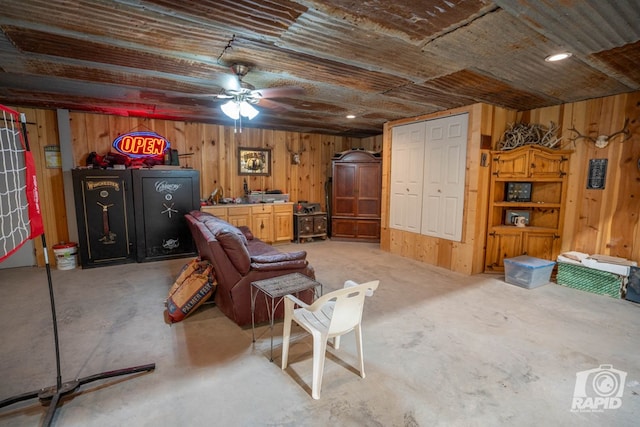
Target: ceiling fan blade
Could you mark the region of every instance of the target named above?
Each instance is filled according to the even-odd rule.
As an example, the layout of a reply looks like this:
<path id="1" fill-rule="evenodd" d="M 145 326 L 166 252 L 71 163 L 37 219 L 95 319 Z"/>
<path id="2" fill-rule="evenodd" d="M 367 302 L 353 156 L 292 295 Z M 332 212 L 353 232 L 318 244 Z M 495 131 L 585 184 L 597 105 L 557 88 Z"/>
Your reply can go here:
<path id="1" fill-rule="evenodd" d="M 217 99 L 215 98 L 221 99 L 220 98 L 224 99 L 233 98 L 233 96 L 227 94 L 222 91 L 215 93 L 189 93 L 173 94 L 169 94 L 166 96 L 170 98 L 189 99 L 203 99 L 207 98 L 212 99 L 210 98 Z"/>
<path id="2" fill-rule="evenodd" d="M 270 100 L 271 99 L 261 98 L 257 103 L 258 106 L 266 108 L 274 111 L 281 112 L 285 112 L 289 110 L 289 108 L 285 105 L 276 101 Z"/>
<path id="3" fill-rule="evenodd" d="M 304 89 L 300 87 L 292 86 L 288 86 L 286 87 L 279 87 L 259 89 L 252 91 L 252 93 L 256 94 L 262 98 L 275 98 L 295 96 L 304 94 Z"/>

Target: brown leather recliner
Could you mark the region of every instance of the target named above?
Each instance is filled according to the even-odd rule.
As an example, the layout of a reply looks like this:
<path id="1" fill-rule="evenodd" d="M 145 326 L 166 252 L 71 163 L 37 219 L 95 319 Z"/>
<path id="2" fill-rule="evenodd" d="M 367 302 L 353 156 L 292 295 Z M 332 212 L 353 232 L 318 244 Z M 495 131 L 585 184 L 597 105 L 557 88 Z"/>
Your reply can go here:
<path id="1" fill-rule="evenodd" d="M 200 257 L 212 263 L 217 281 L 215 296 L 215 303 L 225 315 L 241 326 L 251 325 L 251 282 L 298 272 L 314 279 L 314 270 L 308 263 L 305 251 L 284 253 L 254 237 L 248 227 L 238 228 L 211 214 L 195 210 L 185 215 Z M 258 295 L 255 306 L 255 324 L 268 321 L 268 311 L 262 295 Z M 313 289 L 301 293 L 300 298 L 309 303 L 313 300 Z M 276 318 L 283 318 L 282 303 L 276 311 Z"/>

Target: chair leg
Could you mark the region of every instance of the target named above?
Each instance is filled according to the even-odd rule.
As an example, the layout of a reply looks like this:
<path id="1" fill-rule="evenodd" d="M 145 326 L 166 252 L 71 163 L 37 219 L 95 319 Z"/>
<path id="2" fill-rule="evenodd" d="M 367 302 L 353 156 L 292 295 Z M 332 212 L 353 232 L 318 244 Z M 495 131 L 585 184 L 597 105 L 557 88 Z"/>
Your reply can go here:
<path id="1" fill-rule="evenodd" d="M 288 362 L 288 356 L 290 341 L 291 328 L 292 318 L 291 314 L 286 310 L 283 326 L 283 335 L 281 365 L 281 369 L 286 369 Z"/>
<path id="2" fill-rule="evenodd" d="M 339 335 L 334 337 L 334 347 L 335 349 L 339 349 L 340 343 L 340 339 L 341 335 L 340 337 Z"/>
<path id="3" fill-rule="evenodd" d="M 363 355 L 362 339 L 361 332 L 361 326 L 359 323 L 355 329 L 355 333 L 357 350 L 360 366 L 360 374 L 362 378 L 365 378 L 364 364 Z"/>
<path id="4" fill-rule="evenodd" d="M 320 394 L 326 351 L 327 341 L 328 337 L 319 333 L 313 333 L 313 368 L 312 391 L 312 396 L 315 400 L 320 398 Z"/>

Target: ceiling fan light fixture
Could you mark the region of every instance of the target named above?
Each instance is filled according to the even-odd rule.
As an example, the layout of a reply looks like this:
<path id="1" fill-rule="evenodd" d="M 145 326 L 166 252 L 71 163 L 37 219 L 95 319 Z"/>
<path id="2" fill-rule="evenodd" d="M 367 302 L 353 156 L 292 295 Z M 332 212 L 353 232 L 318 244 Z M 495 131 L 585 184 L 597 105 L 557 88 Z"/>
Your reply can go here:
<path id="1" fill-rule="evenodd" d="M 555 62 L 563 60 L 568 58 L 572 56 L 572 53 L 568 52 L 562 52 L 554 54 L 545 57 L 545 61 L 548 62 Z"/>
<path id="2" fill-rule="evenodd" d="M 259 113 L 259 111 L 246 101 L 231 100 L 221 105 L 221 110 L 230 118 L 234 120 L 238 120 L 241 116 L 249 119 L 250 120 L 256 117 Z"/>
<path id="3" fill-rule="evenodd" d="M 238 102 L 234 100 L 231 100 L 221 105 L 221 109 L 224 113 L 226 115 L 230 118 L 236 120 L 240 119 L 240 107 Z"/>
<path id="4" fill-rule="evenodd" d="M 241 116 L 246 117 L 250 120 L 252 119 L 258 115 L 259 111 L 246 101 L 243 101 L 239 103 L 239 111 Z"/>

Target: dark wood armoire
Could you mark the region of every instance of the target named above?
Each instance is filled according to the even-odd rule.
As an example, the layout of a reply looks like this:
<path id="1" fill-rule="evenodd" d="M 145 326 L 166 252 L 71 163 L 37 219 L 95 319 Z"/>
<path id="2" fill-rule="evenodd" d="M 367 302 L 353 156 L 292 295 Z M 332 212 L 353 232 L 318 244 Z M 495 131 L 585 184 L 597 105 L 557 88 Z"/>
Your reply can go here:
<path id="1" fill-rule="evenodd" d="M 332 160 L 331 224 L 331 238 L 339 239 L 376 242 L 380 240 L 381 177 L 381 158 L 379 153 L 370 152 L 362 150 L 351 150 L 335 154 Z"/>

